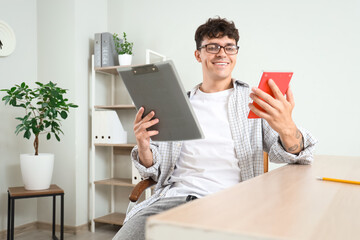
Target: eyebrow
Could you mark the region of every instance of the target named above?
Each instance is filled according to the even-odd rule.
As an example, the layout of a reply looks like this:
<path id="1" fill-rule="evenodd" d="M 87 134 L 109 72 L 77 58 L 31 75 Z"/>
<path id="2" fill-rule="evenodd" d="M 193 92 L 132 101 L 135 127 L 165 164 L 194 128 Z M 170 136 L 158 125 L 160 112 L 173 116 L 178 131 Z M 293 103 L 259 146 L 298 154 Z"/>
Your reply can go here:
<path id="1" fill-rule="evenodd" d="M 235 45 L 236 47 L 236 43 L 226 43 L 224 46 Z M 221 46 L 223 45 L 221 45 L 217 43 L 210 42 L 206 44 L 203 45 L 214 44 L 216 44 Z"/>

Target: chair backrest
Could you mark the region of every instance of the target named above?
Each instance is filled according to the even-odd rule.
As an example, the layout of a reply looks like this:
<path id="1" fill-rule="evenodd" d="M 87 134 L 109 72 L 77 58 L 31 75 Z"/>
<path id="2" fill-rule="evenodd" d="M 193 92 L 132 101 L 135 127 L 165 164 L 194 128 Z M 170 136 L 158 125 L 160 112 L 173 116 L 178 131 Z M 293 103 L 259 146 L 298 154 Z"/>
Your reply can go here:
<path id="1" fill-rule="evenodd" d="M 268 171 L 268 153 L 264 152 L 263 153 L 263 159 L 264 169 L 264 173 L 267 173 Z"/>

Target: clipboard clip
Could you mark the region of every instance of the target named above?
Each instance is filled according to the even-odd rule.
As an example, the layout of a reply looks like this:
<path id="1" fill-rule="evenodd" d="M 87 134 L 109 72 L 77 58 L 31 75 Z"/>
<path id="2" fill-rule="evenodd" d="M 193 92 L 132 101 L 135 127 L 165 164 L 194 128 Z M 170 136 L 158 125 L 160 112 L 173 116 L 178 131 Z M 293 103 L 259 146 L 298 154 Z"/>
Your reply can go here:
<path id="1" fill-rule="evenodd" d="M 159 72 L 159 71 L 158 67 L 153 64 L 149 64 L 147 65 L 135 67 L 132 67 L 132 71 L 134 75 L 139 75 L 146 74 L 150 73 Z"/>

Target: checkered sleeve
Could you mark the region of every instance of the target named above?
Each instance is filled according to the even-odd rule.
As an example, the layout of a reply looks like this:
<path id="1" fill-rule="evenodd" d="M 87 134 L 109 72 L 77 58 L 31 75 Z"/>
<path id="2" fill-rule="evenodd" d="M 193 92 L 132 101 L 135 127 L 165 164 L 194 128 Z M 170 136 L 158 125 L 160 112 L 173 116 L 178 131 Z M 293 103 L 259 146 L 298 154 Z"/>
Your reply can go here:
<path id="1" fill-rule="evenodd" d="M 138 151 L 138 146 L 136 145 L 132 150 L 131 154 L 131 158 L 135 166 L 138 170 L 140 174 L 143 178 L 149 178 L 151 177 L 154 181 L 158 181 L 159 172 L 159 168 L 161 161 L 160 153 L 159 152 L 158 145 L 153 142 L 151 143 L 150 144 L 150 150 L 152 151 L 154 164 L 151 166 L 147 168 L 140 163 Z"/>
<path id="2" fill-rule="evenodd" d="M 287 152 L 283 147 L 280 140 L 278 133 L 273 130 L 265 120 L 263 120 L 263 127 L 264 141 L 263 145 L 265 151 L 269 153 L 269 161 L 276 163 L 290 163 L 307 164 L 311 164 L 313 160 L 314 151 L 317 140 L 312 136 L 310 132 L 303 128 L 299 127 L 299 131 L 302 133 L 303 137 L 304 145 L 304 149 L 298 154 L 292 154 Z"/>

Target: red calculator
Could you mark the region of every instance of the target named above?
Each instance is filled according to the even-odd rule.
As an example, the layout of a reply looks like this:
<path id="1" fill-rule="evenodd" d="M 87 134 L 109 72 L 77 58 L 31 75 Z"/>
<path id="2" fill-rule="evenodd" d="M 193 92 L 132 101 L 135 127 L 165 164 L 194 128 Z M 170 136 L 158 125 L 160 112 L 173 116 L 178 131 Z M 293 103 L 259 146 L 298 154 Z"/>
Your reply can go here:
<path id="1" fill-rule="evenodd" d="M 274 97 L 273 93 L 268 84 L 268 80 L 271 79 L 274 81 L 284 96 L 287 91 L 289 86 L 289 84 L 291 79 L 293 75 L 293 72 L 263 72 L 258 88 Z M 248 117 L 250 119 L 259 118 L 259 116 L 258 116 L 250 110 Z M 254 106 L 260 110 L 265 112 L 258 104 L 254 102 Z"/>

